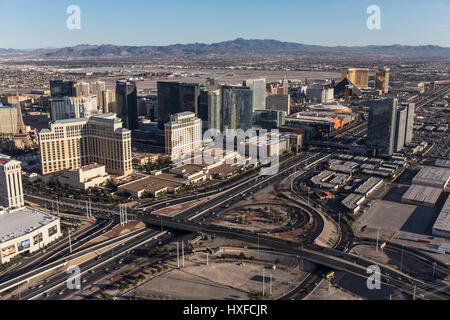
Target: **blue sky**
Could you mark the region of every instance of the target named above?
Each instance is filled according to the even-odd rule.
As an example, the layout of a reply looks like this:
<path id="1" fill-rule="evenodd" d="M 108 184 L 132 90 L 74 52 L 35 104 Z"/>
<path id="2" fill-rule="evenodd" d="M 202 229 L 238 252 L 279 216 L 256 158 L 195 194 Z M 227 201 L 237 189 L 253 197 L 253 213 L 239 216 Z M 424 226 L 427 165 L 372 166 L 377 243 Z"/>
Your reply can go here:
<path id="1" fill-rule="evenodd" d="M 450 0 L 269 0 L 79 0 L 0 0 L 0 10 L 3 14 L 0 20 L 0 48 L 34 48 L 71 46 L 81 44 L 152 45 L 163 45 L 195 42 L 210 43 L 232 40 L 239 37 L 250 39 L 272 39 L 310 44 L 327 45 L 350 45 L 387 44 L 421 45 L 430 44 L 450 47 Z M 381 9 L 381 30 L 369 30 L 366 26 L 367 15 L 366 10 L 369 5 L 378 5 Z M 66 12 L 68 5 L 78 5 L 81 10 L 81 30 L 68 30 L 65 22 L 69 16 Z"/>

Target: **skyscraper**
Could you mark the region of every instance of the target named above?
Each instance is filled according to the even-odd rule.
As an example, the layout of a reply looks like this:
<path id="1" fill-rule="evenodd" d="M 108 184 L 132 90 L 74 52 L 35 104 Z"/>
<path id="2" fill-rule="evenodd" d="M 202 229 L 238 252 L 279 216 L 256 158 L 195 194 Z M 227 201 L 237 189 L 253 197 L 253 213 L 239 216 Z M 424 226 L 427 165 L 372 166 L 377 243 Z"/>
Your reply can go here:
<path id="1" fill-rule="evenodd" d="M 221 122 L 222 120 L 221 129 L 223 133 L 228 129 L 238 129 L 247 130 L 252 128 L 253 116 L 253 112 L 252 108 L 253 102 L 253 91 L 246 87 L 222 86 L 222 107 Z"/>
<path id="2" fill-rule="evenodd" d="M 4 155 L 0 155 L 0 206 L 7 208 L 19 208 L 24 206 L 24 199 L 22 183 L 21 163 L 18 161 L 12 159 L 8 156 Z"/>
<path id="3" fill-rule="evenodd" d="M 202 121 L 194 115 L 196 114 L 192 112 L 184 112 L 171 115 L 171 121 L 165 124 L 165 142 L 166 154 L 169 155 L 172 160 L 176 159 L 185 155 L 189 155 L 193 152 L 198 151 L 202 146 Z"/>
<path id="4" fill-rule="evenodd" d="M 368 86 L 369 69 L 346 68 L 342 70 L 342 75 L 341 80 L 348 79 L 355 85 L 359 88 L 367 88 Z"/>
<path id="5" fill-rule="evenodd" d="M 104 93 L 106 90 L 106 85 L 104 81 L 97 81 L 93 83 L 92 84 L 92 93 L 97 96 L 97 104 L 99 108 L 99 109 L 104 110 L 104 106 L 103 97 Z"/>
<path id="6" fill-rule="evenodd" d="M 115 90 L 111 90 L 107 89 L 102 93 L 102 101 L 103 109 L 103 113 L 107 113 L 112 112 L 115 110 L 116 110 L 116 94 Z"/>
<path id="7" fill-rule="evenodd" d="M 169 82 L 163 82 L 159 81 L 157 84 L 158 92 L 158 112 L 160 127 L 170 120 L 170 115 L 187 111 L 193 112 L 198 114 L 198 99 L 200 95 L 200 88 L 199 84 L 193 83 Z"/>
<path id="8" fill-rule="evenodd" d="M 51 113 L 51 117 L 53 121 L 74 118 L 79 118 L 88 117 L 102 113 L 102 110 L 99 110 L 97 103 L 97 98 L 94 94 L 94 96 L 74 97 L 59 97 L 50 99 Z"/>
<path id="9" fill-rule="evenodd" d="M 367 139 L 366 143 L 368 147 L 372 148 L 376 151 L 377 155 L 391 156 L 394 151 L 395 146 L 396 112 L 398 103 L 397 99 L 386 98 L 372 101 L 369 104 L 369 119 Z"/>
<path id="10" fill-rule="evenodd" d="M 131 81 L 116 81 L 116 97 L 115 112 L 119 118 L 123 120 L 124 127 L 130 130 L 134 130 L 138 129 L 138 115 L 137 92 L 136 83 Z"/>
<path id="11" fill-rule="evenodd" d="M 39 147 L 41 159 L 41 169 L 43 175 L 68 169 L 77 169 L 83 166 L 94 163 L 105 165 L 108 172 L 112 174 L 121 175 L 129 175 L 132 171 L 131 142 L 131 131 L 123 128 L 122 123 L 113 113 L 110 113 L 88 118 L 58 120 L 50 123 L 50 129 L 44 129 L 39 132 Z"/>
<path id="12" fill-rule="evenodd" d="M 51 96 L 54 97 L 58 97 L 65 96 L 72 97 L 76 96 L 76 92 L 73 81 L 52 80 L 50 82 L 50 86 Z"/>
<path id="13" fill-rule="evenodd" d="M 389 90 L 390 68 L 385 68 L 383 69 L 376 69 L 375 72 L 375 89 L 380 90 L 384 93 L 387 94 Z"/>
<path id="14" fill-rule="evenodd" d="M 253 111 L 258 110 L 266 110 L 266 80 L 264 79 L 251 79 L 253 80 L 248 80 L 244 81 L 243 86 L 245 87 L 249 87 L 253 92 L 253 97 L 252 101 L 253 107 Z"/>
<path id="15" fill-rule="evenodd" d="M 404 106 L 399 106 L 396 112 L 395 140 L 395 146 L 394 148 L 395 152 L 399 152 L 404 147 L 405 143 L 406 130 L 407 120 L 407 108 Z"/>
<path id="16" fill-rule="evenodd" d="M 74 84 L 75 92 L 77 97 L 88 96 L 90 93 L 90 84 L 86 82 L 78 82 Z"/>
<path id="17" fill-rule="evenodd" d="M 212 91 L 202 90 L 199 97 L 198 102 L 198 110 L 197 115 L 202 121 L 202 126 L 203 130 L 214 129 L 220 130 L 221 120 L 221 107 L 222 103 L 221 98 L 221 90 L 217 89 Z"/>
<path id="18" fill-rule="evenodd" d="M 414 120 L 415 114 L 415 103 L 406 103 L 408 104 L 403 104 L 407 109 L 406 123 L 405 136 L 405 145 L 411 144 L 413 137 Z"/>

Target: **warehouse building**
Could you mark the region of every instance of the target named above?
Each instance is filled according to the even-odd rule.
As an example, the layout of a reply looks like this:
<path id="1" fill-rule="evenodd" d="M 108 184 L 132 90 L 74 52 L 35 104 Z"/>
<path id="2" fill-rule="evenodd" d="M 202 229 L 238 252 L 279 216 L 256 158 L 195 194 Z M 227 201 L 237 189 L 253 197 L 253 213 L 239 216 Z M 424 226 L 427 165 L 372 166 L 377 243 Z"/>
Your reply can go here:
<path id="1" fill-rule="evenodd" d="M 450 197 L 448 197 L 433 227 L 432 231 L 433 235 L 438 236 L 440 236 L 450 238 Z"/>
<path id="2" fill-rule="evenodd" d="M 417 184 L 427 186 L 443 189 L 446 188 L 450 180 L 450 169 L 444 168 L 440 168 L 426 167 L 421 169 L 419 173 L 416 175 L 412 181 L 413 184 Z"/>
<path id="3" fill-rule="evenodd" d="M 363 203 L 367 196 L 354 193 L 352 193 L 343 200 L 341 201 L 342 205 L 354 213 L 358 211 L 360 209 L 360 205 Z"/>
<path id="4" fill-rule="evenodd" d="M 427 186 L 419 185 L 412 185 L 401 198 L 401 202 L 415 205 L 429 207 L 434 208 L 442 192 L 442 189 Z"/>
<path id="5" fill-rule="evenodd" d="M 383 183 L 383 179 L 379 178 L 371 177 L 366 181 L 363 184 L 357 188 L 355 192 L 367 196 Z"/>

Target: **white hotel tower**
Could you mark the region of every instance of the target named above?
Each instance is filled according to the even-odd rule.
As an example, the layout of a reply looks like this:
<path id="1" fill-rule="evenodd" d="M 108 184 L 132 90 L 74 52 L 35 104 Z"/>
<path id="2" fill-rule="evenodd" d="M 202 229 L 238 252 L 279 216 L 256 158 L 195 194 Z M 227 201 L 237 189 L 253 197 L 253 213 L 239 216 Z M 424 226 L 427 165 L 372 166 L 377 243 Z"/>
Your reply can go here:
<path id="1" fill-rule="evenodd" d="M 24 206 L 24 200 L 22 184 L 21 168 L 21 164 L 19 161 L 13 160 L 9 157 L 4 155 L 0 155 L 0 206 L 8 208 L 19 208 Z"/>

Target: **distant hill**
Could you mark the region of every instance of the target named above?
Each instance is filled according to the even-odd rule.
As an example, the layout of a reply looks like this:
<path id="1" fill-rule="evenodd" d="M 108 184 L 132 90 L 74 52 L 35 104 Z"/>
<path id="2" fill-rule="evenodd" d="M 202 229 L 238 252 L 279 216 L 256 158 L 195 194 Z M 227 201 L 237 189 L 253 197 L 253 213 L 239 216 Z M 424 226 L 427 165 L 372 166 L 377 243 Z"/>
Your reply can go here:
<path id="1" fill-rule="evenodd" d="M 0 55 L 5 56 L 25 56 L 39 58 L 81 58 L 100 57 L 104 58 L 125 57 L 152 57 L 175 56 L 198 55 L 225 55 L 248 54 L 286 54 L 290 55 L 313 54 L 329 55 L 336 54 L 362 54 L 385 55 L 431 56 L 450 57 L 450 48 L 431 45 L 417 46 L 390 45 L 386 46 L 355 46 L 351 47 L 341 46 L 331 47 L 315 45 L 307 45 L 298 43 L 277 41 L 278 40 L 247 40 L 240 38 L 235 40 L 209 44 L 198 43 L 186 44 L 179 44 L 164 46 L 127 46 L 105 45 L 89 45 L 85 44 L 72 47 L 53 49 L 19 50 L 9 49 L 0 49 Z"/>

